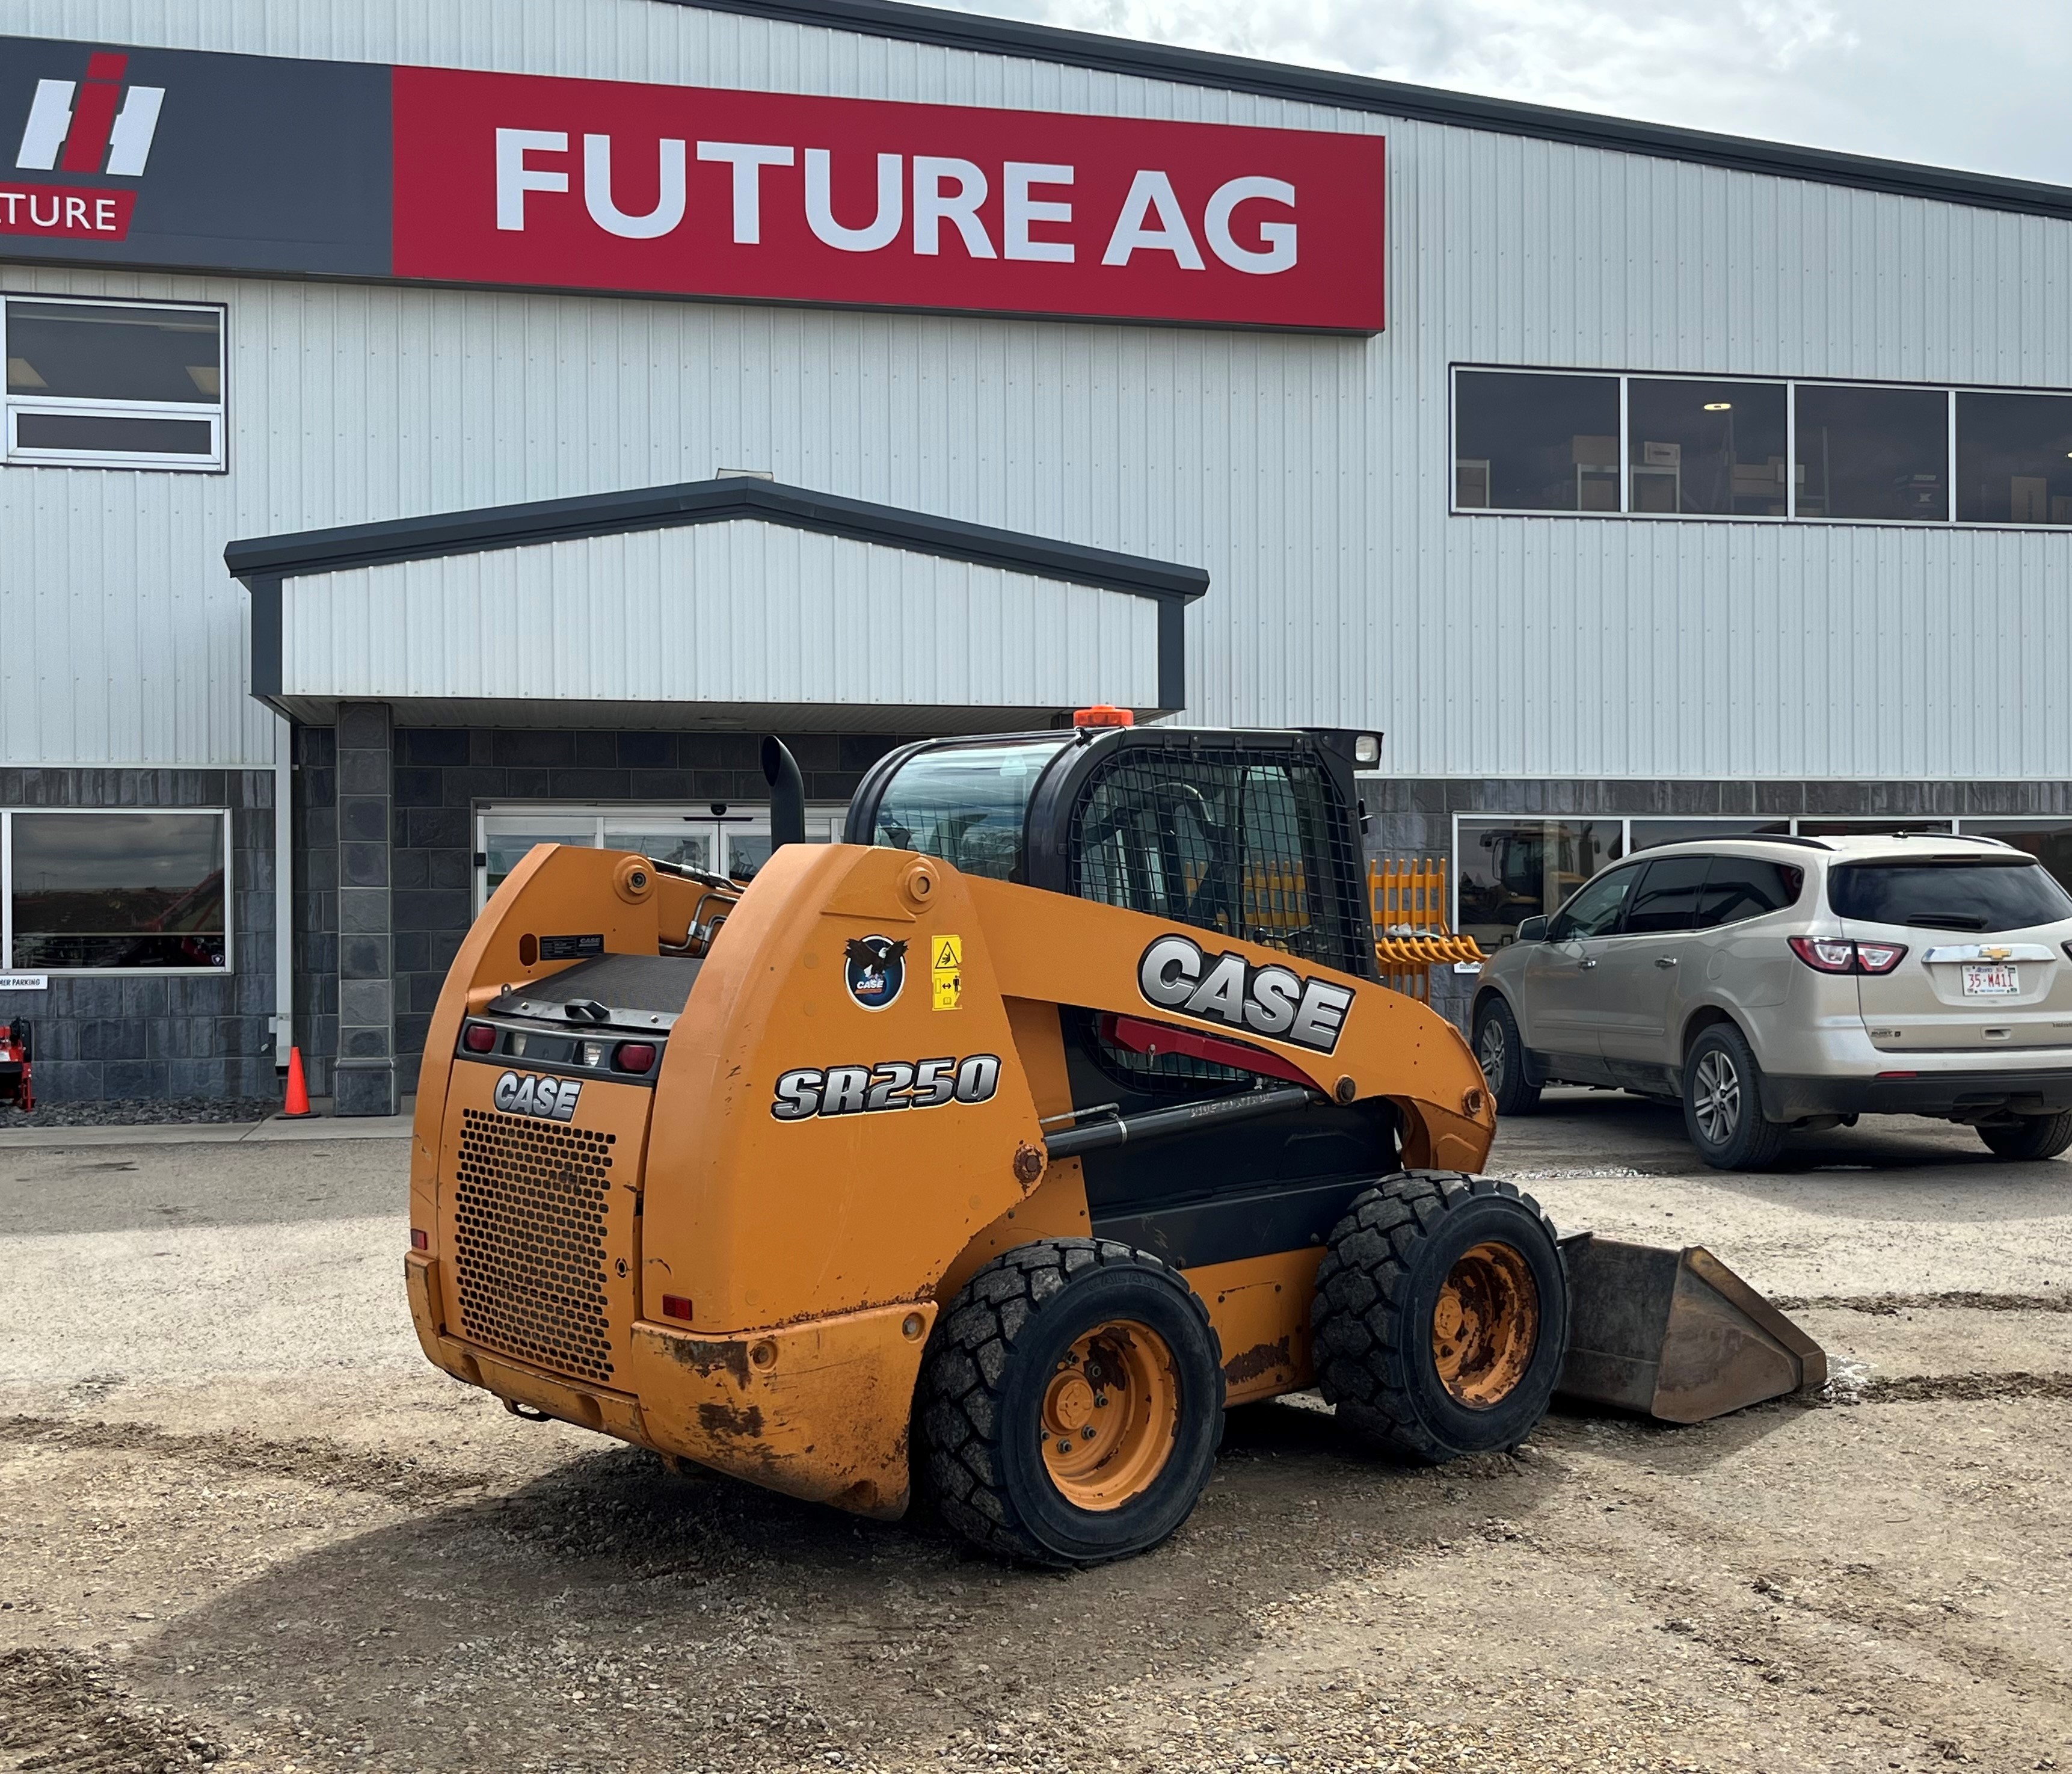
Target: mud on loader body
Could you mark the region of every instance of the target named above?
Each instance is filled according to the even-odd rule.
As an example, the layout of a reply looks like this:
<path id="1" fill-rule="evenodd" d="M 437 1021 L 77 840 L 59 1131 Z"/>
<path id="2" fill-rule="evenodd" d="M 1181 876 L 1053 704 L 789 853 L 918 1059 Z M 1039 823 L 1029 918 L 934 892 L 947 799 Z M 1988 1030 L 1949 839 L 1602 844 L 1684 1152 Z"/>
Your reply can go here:
<path id="1" fill-rule="evenodd" d="M 1571 1311 L 1572 1273 L 1588 1254 L 1511 1185 L 1480 1176 L 1494 1119 L 1480 1070 L 1449 1023 L 1377 982 L 1361 878 L 1351 735 L 1084 728 L 1013 739 L 929 742 L 892 755 L 864 783 L 840 845 L 782 842 L 799 827 L 796 767 L 767 747 L 779 848 L 746 886 L 626 854 L 541 845 L 502 884 L 462 947 L 432 1022 L 413 1139 L 409 1297 L 421 1344 L 436 1365 L 526 1407 L 805 1498 L 890 1518 L 923 1478 L 951 1525 L 998 1551 L 1053 1562 L 1087 1563 L 1153 1546 L 1184 1521 L 1208 1478 L 1226 1406 L 1317 1385 L 1354 1426 L 1427 1462 L 1516 1444 L 1560 1385 L 1630 1409 L 1671 1397 L 1707 1415 L 1819 1378 L 1818 1351 L 1726 1272 L 1724 1294 L 1671 1253 L 1646 1275 L 1662 1309 Z"/>

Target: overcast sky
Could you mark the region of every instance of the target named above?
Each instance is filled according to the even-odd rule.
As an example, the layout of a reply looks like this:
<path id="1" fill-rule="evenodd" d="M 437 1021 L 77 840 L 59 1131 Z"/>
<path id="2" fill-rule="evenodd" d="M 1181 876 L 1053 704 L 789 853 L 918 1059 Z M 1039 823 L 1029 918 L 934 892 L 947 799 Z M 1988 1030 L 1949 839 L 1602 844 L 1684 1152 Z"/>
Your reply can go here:
<path id="1" fill-rule="evenodd" d="M 2064 97 L 2072 67 L 2072 0 L 949 0 L 971 10 L 1563 106 L 2072 184 L 2072 122 Z"/>

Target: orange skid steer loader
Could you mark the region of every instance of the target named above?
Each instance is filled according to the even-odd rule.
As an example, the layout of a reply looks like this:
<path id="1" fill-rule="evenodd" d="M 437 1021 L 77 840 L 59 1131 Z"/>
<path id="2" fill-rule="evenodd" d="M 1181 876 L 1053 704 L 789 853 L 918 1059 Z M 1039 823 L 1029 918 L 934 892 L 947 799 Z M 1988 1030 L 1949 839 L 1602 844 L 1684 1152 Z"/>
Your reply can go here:
<path id="1" fill-rule="evenodd" d="M 1353 769 L 1379 755 L 1373 735 L 1095 726 L 1092 710 L 1071 731 L 919 743 L 891 754 L 863 782 L 840 844 L 807 845 L 797 767 L 767 741 L 776 850 L 749 883 L 585 847 L 536 846 L 503 883 L 464 942 L 434 1015 L 421 1077 L 412 1159 L 409 1297 L 424 1350 L 438 1367 L 508 1402 L 800 1496 L 882 1518 L 901 1515 L 918 1479 L 948 1524 L 982 1547 L 1034 1562 L 1086 1565 L 1154 1546 L 1184 1522 L 1211 1474 L 1226 1406 L 1317 1385 L 1346 1422 L 1408 1459 L 1433 1463 L 1520 1443 L 1556 1393 L 1692 1421 L 1823 1378 L 1819 1349 L 1710 1256 L 1565 1238 L 1514 1185 L 1480 1175 L 1495 1125 L 1482 1075 L 1451 1025 L 1376 978 Z"/>

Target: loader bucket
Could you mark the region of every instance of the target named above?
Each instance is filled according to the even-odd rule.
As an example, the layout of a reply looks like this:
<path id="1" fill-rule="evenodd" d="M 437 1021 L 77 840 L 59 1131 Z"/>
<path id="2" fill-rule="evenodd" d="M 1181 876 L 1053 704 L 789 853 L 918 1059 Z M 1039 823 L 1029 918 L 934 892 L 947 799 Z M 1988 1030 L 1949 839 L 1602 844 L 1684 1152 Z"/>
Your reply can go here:
<path id="1" fill-rule="evenodd" d="M 1558 1391 L 1571 1399 L 1684 1424 L 1704 1421 L 1759 1402 L 1825 1383 L 1826 1355 L 1805 1333 L 1702 1246 L 1675 1250 L 1601 1240 L 1586 1233 L 1563 1242 L 1569 1275 L 1571 1340 Z"/>

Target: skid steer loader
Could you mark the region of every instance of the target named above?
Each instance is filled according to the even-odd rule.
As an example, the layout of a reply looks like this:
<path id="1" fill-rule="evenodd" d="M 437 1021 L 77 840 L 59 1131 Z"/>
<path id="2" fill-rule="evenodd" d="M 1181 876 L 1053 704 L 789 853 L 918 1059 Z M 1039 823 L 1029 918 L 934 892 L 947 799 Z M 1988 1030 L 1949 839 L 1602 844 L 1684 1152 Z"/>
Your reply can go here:
<path id="1" fill-rule="evenodd" d="M 1560 1237 L 1529 1196 L 1479 1174 L 1494 1131 L 1489 1091 L 1466 1043 L 1429 1008 L 1379 985 L 1363 886 L 1355 767 L 1379 755 L 1372 735 L 1134 728 L 1108 711 L 1084 711 L 1071 731 L 919 743 L 890 754 L 862 783 L 840 844 L 807 845 L 797 766 L 766 741 L 776 849 L 746 883 L 635 855 L 543 844 L 508 875 L 465 941 L 431 1023 L 413 1138 L 409 1299 L 432 1362 L 508 1402 L 806 1498 L 878 1517 L 900 1516 L 918 1478 L 956 1530 L 997 1553 L 1054 1564 L 1087 1565 L 1154 1546 L 1186 1519 L 1211 1473 L 1227 1406 L 1317 1385 L 1349 1426 L 1417 1462 L 1515 1446 L 1556 1393 L 1690 1421 L 1821 1380 L 1819 1349 L 1712 1257 Z"/>

